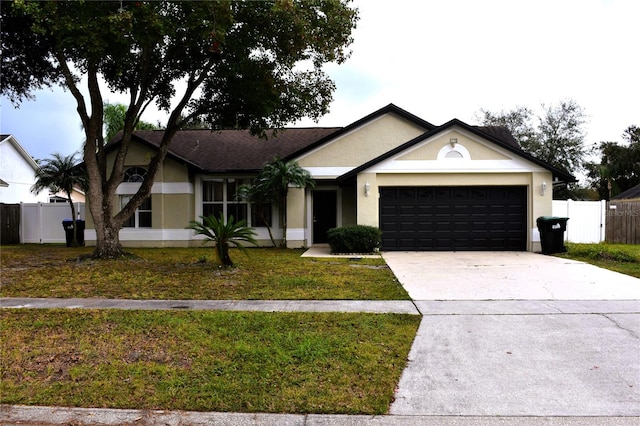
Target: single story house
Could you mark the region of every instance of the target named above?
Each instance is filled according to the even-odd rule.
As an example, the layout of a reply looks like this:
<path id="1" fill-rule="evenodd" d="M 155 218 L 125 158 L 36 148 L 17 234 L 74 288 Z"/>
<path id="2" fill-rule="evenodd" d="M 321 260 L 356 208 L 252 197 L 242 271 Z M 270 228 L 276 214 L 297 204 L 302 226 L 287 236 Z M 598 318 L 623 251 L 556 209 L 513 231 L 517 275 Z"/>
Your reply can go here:
<path id="1" fill-rule="evenodd" d="M 289 188 L 287 208 L 287 245 L 293 248 L 325 243 L 327 229 L 353 224 L 377 226 L 383 231 L 382 250 L 502 250 L 533 251 L 541 249 L 535 218 L 552 213 L 552 185 L 575 181 L 574 177 L 524 152 L 506 128 L 470 126 L 456 118 L 438 127 L 394 105 L 390 104 L 345 127 L 339 128 L 288 128 L 265 140 L 242 130 L 182 130 L 175 136 L 166 159 L 156 178 L 150 199 L 142 205 L 120 233 L 121 243 L 126 246 L 192 246 L 201 244 L 201 239 L 185 228 L 189 221 L 214 211 L 246 219 L 256 230 L 261 244 L 270 245 L 267 229 L 256 218 L 255 207 L 234 197 L 238 185 L 249 182 L 267 162 L 277 156 L 286 160 L 294 160 L 317 180 L 315 189 Z M 161 131 L 136 131 L 127 157 L 125 179 L 117 189 L 118 202 L 124 203 L 137 190 L 148 163 L 162 136 Z M 281 214 L 272 206 L 270 219 L 275 238 L 282 239 Z M 89 245 L 96 238 L 88 217 L 86 240 Z"/>

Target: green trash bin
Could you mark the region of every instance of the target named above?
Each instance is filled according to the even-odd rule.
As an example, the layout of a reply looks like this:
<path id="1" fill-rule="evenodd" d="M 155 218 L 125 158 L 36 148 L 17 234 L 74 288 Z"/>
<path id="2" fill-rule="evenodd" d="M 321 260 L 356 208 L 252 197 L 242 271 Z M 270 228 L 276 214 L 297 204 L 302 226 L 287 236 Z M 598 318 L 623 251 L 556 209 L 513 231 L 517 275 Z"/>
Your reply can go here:
<path id="1" fill-rule="evenodd" d="M 540 233 L 540 236 L 543 254 L 547 254 L 562 253 L 567 251 L 566 247 L 564 244 L 564 233 L 566 229 L 568 218 L 549 216 L 543 216 L 538 218 L 537 219 L 537 226 Z"/>

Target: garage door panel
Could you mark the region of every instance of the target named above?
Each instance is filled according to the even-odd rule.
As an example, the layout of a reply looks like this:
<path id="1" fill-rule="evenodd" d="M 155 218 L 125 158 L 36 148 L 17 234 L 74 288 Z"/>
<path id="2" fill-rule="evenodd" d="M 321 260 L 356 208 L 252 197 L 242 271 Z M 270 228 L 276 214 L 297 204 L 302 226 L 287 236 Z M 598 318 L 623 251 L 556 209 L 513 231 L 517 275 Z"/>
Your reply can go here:
<path id="1" fill-rule="evenodd" d="M 527 208 L 526 187 L 397 187 L 380 189 L 380 223 L 383 234 L 383 250 L 526 250 L 526 216 Z"/>

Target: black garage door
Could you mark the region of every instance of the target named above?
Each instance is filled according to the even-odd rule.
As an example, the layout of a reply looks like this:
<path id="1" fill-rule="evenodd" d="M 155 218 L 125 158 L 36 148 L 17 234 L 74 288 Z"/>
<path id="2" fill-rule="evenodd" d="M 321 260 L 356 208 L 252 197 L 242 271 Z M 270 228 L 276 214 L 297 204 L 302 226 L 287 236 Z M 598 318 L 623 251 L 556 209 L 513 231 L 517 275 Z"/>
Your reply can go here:
<path id="1" fill-rule="evenodd" d="M 382 250 L 435 251 L 508 250 L 519 251 L 526 250 L 527 189 L 522 186 L 509 186 L 505 187 L 380 187 L 380 222 L 382 233 Z"/>

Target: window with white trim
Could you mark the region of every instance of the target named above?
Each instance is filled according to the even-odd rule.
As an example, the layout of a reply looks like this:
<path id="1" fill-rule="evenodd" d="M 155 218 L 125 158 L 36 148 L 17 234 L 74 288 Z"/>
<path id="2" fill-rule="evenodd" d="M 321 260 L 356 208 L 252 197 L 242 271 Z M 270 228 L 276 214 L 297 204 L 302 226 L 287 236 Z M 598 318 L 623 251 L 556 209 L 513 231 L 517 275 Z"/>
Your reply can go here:
<path id="1" fill-rule="evenodd" d="M 152 228 L 152 207 L 151 198 L 147 197 L 142 203 L 130 218 L 123 224 L 123 228 Z M 134 195 L 120 195 L 121 203 L 121 208 L 124 208 Z"/>
<path id="2" fill-rule="evenodd" d="M 235 198 L 239 188 L 241 185 L 248 185 L 251 183 L 250 179 L 238 178 L 220 178 L 216 179 L 208 179 L 202 181 L 202 215 L 207 216 L 212 214 L 217 217 L 222 213 L 227 220 L 232 214 L 235 221 L 244 220 L 248 222 L 248 226 L 257 227 L 265 226 L 264 219 L 271 227 L 271 204 L 264 204 L 258 205 L 249 203 L 246 199 Z"/>

